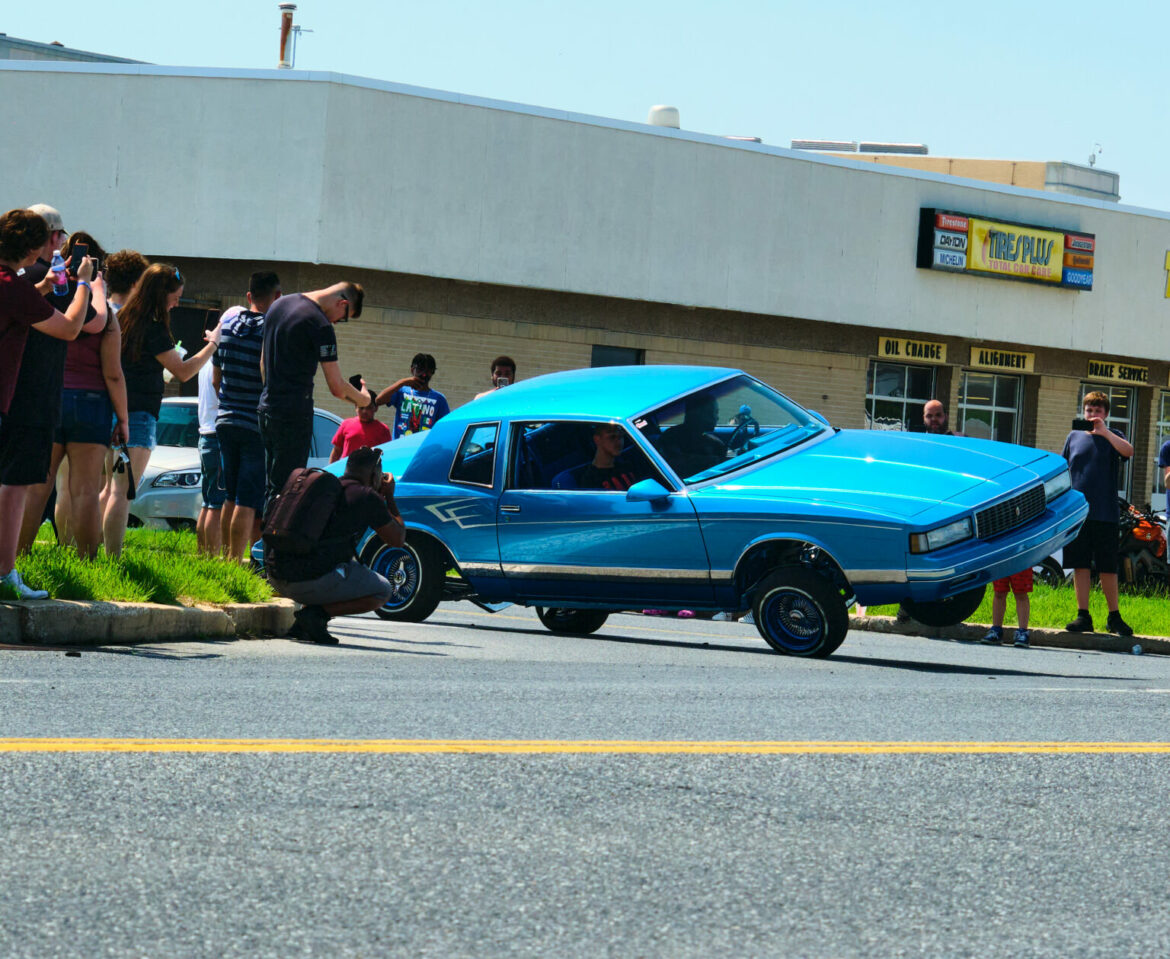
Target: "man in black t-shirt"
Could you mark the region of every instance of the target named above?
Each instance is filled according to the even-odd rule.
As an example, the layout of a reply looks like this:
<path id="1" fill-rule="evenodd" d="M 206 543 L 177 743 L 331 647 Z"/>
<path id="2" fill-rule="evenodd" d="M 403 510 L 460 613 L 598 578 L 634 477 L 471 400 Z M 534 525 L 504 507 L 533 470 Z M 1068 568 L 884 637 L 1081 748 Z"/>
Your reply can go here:
<path id="1" fill-rule="evenodd" d="M 625 491 L 639 479 L 636 469 L 621 459 L 625 443 L 625 435 L 620 426 L 612 423 L 600 423 L 593 430 L 593 440 L 596 450 L 594 458 L 582 471 L 577 480 L 577 486 L 582 489 L 592 489 L 612 491 Z"/>
<path id="2" fill-rule="evenodd" d="M 327 632 L 327 623 L 330 617 L 357 614 L 377 609 L 390 600 L 394 589 L 385 578 L 357 561 L 354 556 L 358 536 L 370 527 L 388 546 L 399 547 L 404 543 L 404 528 L 393 499 L 394 478 L 382 472 L 381 450 L 362 447 L 350 454 L 342 480 L 342 496 L 315 549 L 307 556 L 283 556 L 278 548 L 268 550 L 269 581 L 280 594 L 304 604 L 296 614 L 290 637 L 323 644 L 336 644 L 337 640 Z"/>
<path id="3" fill-rule="evenodd" d="M 366 391 L 355 389 L 340 373 L 334 325 L 360 316 L 364 294 L 361 285 L 342 281 L 327 288 L 306 293 L 283 296 L 272 305 L 265 317 L 261 363 L 264 385 L 259 404 L 259 422 L 265 457 L 266 479 L 266 502 L 271 503 L 283 487 L 293 469 L 305 466 L 311 449 L 314 377 L 319 363 L 332 395 L 360 407 L 368 405 L 372 398 Z"/>

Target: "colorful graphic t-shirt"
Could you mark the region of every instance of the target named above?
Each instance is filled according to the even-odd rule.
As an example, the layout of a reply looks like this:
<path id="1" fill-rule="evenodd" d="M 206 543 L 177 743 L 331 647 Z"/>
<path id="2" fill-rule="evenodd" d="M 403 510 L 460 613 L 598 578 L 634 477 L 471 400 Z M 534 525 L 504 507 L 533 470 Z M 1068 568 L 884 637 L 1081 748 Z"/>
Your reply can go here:
<path id="1" fill-rule="evenodd" d="M 395 391 L 388 403 L 397 408 L 397 415 L 394 422 L 394 438 L 425 430 L 431 429 L 435 423 L 449 412 L 450 408 L 444 395 L 436 390 L 418 390 L 408 386 Z"/>

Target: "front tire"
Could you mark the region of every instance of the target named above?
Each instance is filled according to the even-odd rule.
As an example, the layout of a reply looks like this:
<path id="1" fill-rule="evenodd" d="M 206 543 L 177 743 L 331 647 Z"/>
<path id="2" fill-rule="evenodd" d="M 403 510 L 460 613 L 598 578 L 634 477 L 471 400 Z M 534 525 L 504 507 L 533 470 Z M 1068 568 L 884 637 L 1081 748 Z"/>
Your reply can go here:
<path id="1" fill-rule="evenodd" d="M 572 635 L 586 635 L 596 632 L 608 619 L 608 612 L 588 609 L 548 608 L 537 606 L 535 611 L 542 624 L 553 633 Z"/>
<path id="2" fill-rule="evenodd" d="M 981 604 L 987 587 L 981 586 L 941 601 L 925 602 L 917 602 L 910 600 L 903 601 L 902 607 L 909 616 L 921 624 L 935 628 L 940 628 L 958 624 L 968 619 Z"/>
<path id="3" fill-rule="evenodd" d="M 381 543 L 365 561 L 365 565 L 386 578 L 394 589 L 391 599 L 374 613 L 382 619 L 407 622 L 422 622 L 432 614 L 440 601 L 445 571 L 441 550 L 430 539 L 409 537 L 402 547 L 392 547 Z"/>
<path id="4" fill-rule="evenodd" d="M 1058 561 L 1050 556 L 1035 564 L 1032 568 L 1035 581 L 1043 584 L 1051 588 L 1057 588 L 1065 584 L 1065 572 Z"/>
<path id="5" fill-rule="evenodd" d="M 842 644 L 848 630 L 848 613 L 840 594 L 828 580 L 812 570 L 799 567 L 777 569 L 764 578 L 756 592 L 752 607 L 753 617 L 760 635 L 776 651 L 787 655 L 822 658 L 830 655 Z"/>

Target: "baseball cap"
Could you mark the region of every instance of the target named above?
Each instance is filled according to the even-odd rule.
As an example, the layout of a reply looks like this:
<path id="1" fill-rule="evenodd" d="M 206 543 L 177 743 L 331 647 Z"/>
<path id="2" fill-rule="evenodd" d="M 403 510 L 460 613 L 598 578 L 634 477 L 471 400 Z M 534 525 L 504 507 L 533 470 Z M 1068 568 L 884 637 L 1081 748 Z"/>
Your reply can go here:
<path id="1" fill-rule="evenodd" d="M 49 228 L 50 232 L 66 232 L 63 224 L 63 220 L 60 213 L 57 209 L 46 204 L 35 204 L 27 208 L 29 212 L 35 213 L 41 216 L 44 220 Z"/>

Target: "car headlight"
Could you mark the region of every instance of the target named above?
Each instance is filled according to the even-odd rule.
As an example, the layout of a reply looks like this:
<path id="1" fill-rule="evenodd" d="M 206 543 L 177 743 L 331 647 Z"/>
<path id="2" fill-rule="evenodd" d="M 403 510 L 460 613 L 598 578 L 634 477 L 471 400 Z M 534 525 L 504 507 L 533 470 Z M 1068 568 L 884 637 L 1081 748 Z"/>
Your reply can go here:
<path id="1" fill-rule="evenodd" d="M 1058 474 L 1050 478 L 1044 482 L 1044 490 L 1046 503 L 1051 502 L 1058 497 L 1071 489 L 1071 477 L 1068 469 L 1064 469 Z"/>
<path id="2" fill-rule="evenodd" d="M 912 553 L 926 553 L 970 538 L 973 534 L 971 518 L 965 518 L 923 533 L 911 534 L 910 539 L 910 549 Z"/>
<path id="3" fill-rule="evenodd" d="M 181 488 L 196 488 L 201 487 L 201 470 L 181 470 L 179 471 L 164 472 L 153 480 L 151 487 Z"/>

